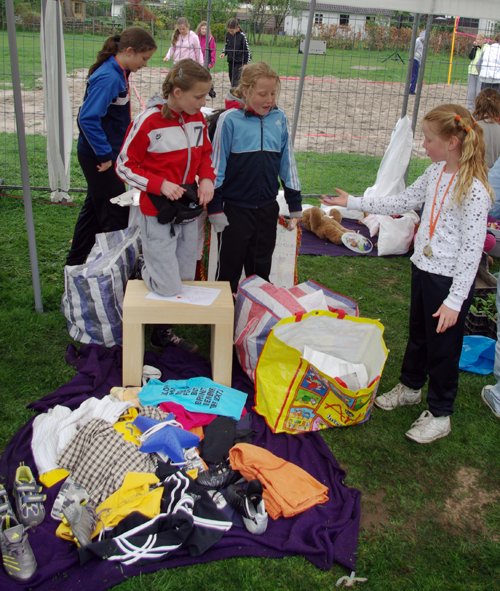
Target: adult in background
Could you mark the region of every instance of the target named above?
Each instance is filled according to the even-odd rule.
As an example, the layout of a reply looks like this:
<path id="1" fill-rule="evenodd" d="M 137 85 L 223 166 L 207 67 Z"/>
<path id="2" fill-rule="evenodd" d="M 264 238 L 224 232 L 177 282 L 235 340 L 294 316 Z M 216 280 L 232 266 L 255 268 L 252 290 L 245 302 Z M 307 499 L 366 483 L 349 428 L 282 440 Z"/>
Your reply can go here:
<path id="1" fill-rule="evenodd" d="M 186 59 L 191 59 L 197 62 L 201 65 L 204 65 L 204 57 L 201 48 L 199 39 L 196 33 L 190 30 L 190 25 L 188 20 L 184 17 L 179 17 L 176 22 L 176 27 L 172 36 L 171 45 L 163 61 L 167 62 L 173 60 L 174 65 L 181 60 Z"/>
<path id="2" fill-rule="evenodd" d="M 480 59 L 478 63 L 479 67 L 479 77 L 481 85 L 481 90 L 488 88 L 492 88 L 500 92 L 500 33 L 497 33 L 494 39 L 494 43 L 485 46 L 482 52 Z"/>
<path id="3" fill-rule="evenodd" d="M 473 45 L 469 54 L 470 63 L 468 67 L 468 85 L 466 103 L 467 109 L 471 112 L 473 112 L 475 107 L 475 100 L 481 89 L 479 79 L 479 70 L 477 65 L 481 57 L 482 51 L 485 46 L 485 39 L 483 34 L 479 33 L 473 41 Z"/>
<path id="4" fill-rule="evenodd" d="M 411 80 L 409 94 L 415 95 L 417 81 L 421 62 L 423 54 L 423 50 L 425 37 L 425 29 L 419 35 L 416 41 L 414 55 Z"/>
<path id="5" fill-rule="evenodd" d="M 66 265 L 76 265 L 84 263 L 94 244 L 97 233 L 119 230 L 127 227 L 129 208 L 110 203 L 110 199 L 124 192 L 125 186 L 115 173 L 114 165 L 131 119 L 129 83 L 129 75 L 145 66 L 155 51 L 157 46 L 152 36 L 144 29 L 132 26 L 121 33 L 108 38 L 97 56 L 97 60 L 89 70 L 85 95 L 76 120 L 80 131 L 77 147 L 78 159 L 87 182 L 87 195 L 75 226 L 71 248 L 66 261 Z"/>

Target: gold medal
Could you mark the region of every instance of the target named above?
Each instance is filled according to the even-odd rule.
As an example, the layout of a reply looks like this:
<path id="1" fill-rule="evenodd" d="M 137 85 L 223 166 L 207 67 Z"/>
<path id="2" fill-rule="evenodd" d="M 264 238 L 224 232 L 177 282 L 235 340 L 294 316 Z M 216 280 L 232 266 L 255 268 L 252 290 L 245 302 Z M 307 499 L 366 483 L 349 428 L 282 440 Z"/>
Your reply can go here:
<path id="1" fill-rule="evenodd" d="M 426 244 L 424 248 L 423 249 L 423 254 L 427 257 L 429 258 L 432 257 L 433 253 L 430 244 Z"/>

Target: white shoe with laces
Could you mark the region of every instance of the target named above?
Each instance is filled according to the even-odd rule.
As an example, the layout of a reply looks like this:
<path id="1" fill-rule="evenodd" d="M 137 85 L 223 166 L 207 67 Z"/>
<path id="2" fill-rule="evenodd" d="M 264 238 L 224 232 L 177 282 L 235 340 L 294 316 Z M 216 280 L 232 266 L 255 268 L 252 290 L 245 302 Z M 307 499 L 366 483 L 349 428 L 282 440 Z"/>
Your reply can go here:
<path id="1" fill-rule="evenodd" d="M 451 432 L 451 423 L 450 416 L 439 417 L 435 417 L 430 411 L 426 410 L 420 416 L 412 425 L 409 431 L 406 432 L 406 437 L 418 443 L 429 443 L 446 436 Z"/>
<path id="2" fill-rule="evenodd" d="M 401 406 L 412 405 L 419 404 L 422 400 L 421 390 L 415 390 L 408 387 L 401 383 L 399 383 L 388 392 L 381 395 L 375 398 L 374 404 L 381 409 L 389 411 Z"/>

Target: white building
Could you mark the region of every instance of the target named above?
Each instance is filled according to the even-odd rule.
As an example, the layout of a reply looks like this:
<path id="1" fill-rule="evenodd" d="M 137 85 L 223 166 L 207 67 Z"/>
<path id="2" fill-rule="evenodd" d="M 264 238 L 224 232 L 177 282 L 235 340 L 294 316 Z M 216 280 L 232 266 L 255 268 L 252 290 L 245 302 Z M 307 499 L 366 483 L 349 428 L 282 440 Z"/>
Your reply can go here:
<path id="1" fill-rule="evenodd" d="M 314 16 L 313 36 L 317 35 L 321 29 L 324 29 L 334 25 L 349 27 L 350 32 L 364 34 L 366 25 L 370 21 L 380 24 L 390 24 L 390 17 L 395 13 L 391 10 L 379 9 L 374 8 L 370 9 L 337 4 L 333 2 L 317 3 Z M 286 17 L 284 24 L 284 30 L 287 35 L 305 35 L 307 31 L 307 27 L 309 16 L 309 2 L 299 2 L 300 9 L 298 15 Z"/>

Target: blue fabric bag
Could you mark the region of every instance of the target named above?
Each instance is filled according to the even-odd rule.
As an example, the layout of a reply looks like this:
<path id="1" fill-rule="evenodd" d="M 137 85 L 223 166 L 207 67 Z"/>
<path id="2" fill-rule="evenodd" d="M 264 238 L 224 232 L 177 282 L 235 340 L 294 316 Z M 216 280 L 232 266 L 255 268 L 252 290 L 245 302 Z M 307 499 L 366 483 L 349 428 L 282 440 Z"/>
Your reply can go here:
<path id="1" fill-rule="evenodd" d="M 489 337 L 478 335 L 464 335 L 462 350 L 459 364 L 459 368 L 464 371 L 485 375 L 492 373 L 494 364 L 495 354 L 495 349 L 496 341 Z"/>

